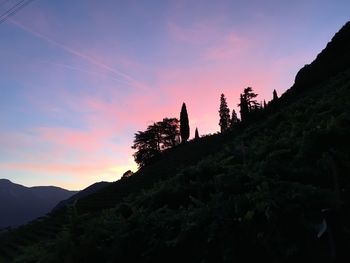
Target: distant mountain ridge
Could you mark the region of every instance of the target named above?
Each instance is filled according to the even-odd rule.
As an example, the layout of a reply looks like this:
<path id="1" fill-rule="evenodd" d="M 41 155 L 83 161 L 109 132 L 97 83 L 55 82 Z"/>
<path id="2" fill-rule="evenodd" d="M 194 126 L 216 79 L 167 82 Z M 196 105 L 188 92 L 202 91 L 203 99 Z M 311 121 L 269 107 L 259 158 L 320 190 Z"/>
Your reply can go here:
<path id="1" fill-rule="evenodd" d="M 51 211 L 51 210 L 57 203 L 74 195 L 78 191 L 71 191 L 53 186 L 46 186 L 26 187 L 22 185 L 14 183 L 7 179 L 0 179 L 0 228 L 11 227 L 24 224 Z"/>

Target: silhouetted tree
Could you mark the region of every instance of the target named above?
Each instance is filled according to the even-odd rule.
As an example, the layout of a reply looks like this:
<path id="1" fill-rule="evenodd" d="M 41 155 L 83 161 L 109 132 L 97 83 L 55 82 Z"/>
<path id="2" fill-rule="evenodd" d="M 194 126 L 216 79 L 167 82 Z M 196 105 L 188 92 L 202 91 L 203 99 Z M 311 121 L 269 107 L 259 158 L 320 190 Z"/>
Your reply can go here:
<path id="1" fill-rule="evenodd" d="M 132 148 L 138 150 L 133 154 L 135 162 L 141 167 L 146 165 L 156 156 L 160 153 L 160 149 L 159 144 L 156 138 L 156 134 L 154 130 L 149 126 L 147 130 L 145 131 L 139 131 L 133 136 L 135 136 L 134 143 L 132 147 Z"/>
<path id="2" fill-rule="evenodd" d="M 252 88 L 250 87 L 248 87 L 244 89 L 243 96 L 246 101 L 248 105 L 249 111 L 250 112 L 254 109 L 258 108 L 260 106 L 258 102 L 255 100 L 253 99 L 259 94 L 254 93 Z"/>
<path id="3" fill-rule="evenodd" d="M 159 155 L 162 150 L 172 147 L 176 146 L 180 141 L 179 136 L 180 136 L 179 129 L 179 123 L 178 119 L 174 118 L 164 118 L 163 121 L 158 122 L 153 124 L 148 127 L 146 131 L 139 131 L 135 134 L 134 145 L 131 147 L 137 151 L 133 154 L 135 162 L 141 167 L 142 167 L 150 163 L 153 159 Z"/>
<path id="4" fill-rule="evenodd" d="M 240 106 L 240 110 L 241 118 L 242 121 L 245 121 L 250 118 L 249 117 L 250 113 L 252 113 L 252 112 L 260 109 L 261 108 L 260 104 L 253 98 L 256 98 L 258 94 L 254 93 L 252 88 L 250 87 L 246 87 L 243 92 L 240 96 L 240 104 L 237 105 Z"/>
<path id="5" fill-rule="evenodd" d="M 241 119 L 242 121 L 246 121 L 248 118 L 249 113 L 249 109 L 248 104 L 246 100 L 243 96 L 243 94 L 241 94 L 240 97 L 240 104 L 237 105 L 240 107 L 240 111 Z"/>
<path id="6" fill-rule="evenodd" d="M 230 128 L 233 128 L 235 124 L 239 122 L 239 120 L 236 113 L 234 109 L 232 111 L 230 126 Z"/>
<path id="7" fill-rule="evenodd" d="M 123 178 L 121 179 L 127 178 L 133 175 L 135 173 L 130 170 L 129 170 L 125 172 L 124 173 L 121 178 Z"/>
<path id="8" fill-rule="evenodd" d="M 273 101 L 276 101 L 278 98 L 276 90 L 274 88 L 273 93 Z"/>
<path id="9" fill-rule="evenodd" d="M 220 104 L 219 114 L 220 118 L 219 124 L 220 126 L 221 132 L 225 132 L 230 126 L 230 111 L 227 105 L 226 99 L 223 93 L 222 95 L 221 93 Z"/>
<path id="10" fill-rule="evenodd" d="M 264 110 L 267 106 L 266 101 L 264 100 L 263 104 Z"/>
<path id="11" fill-rule="evenodd" d="M 161 150 L 164 149 L 170 148 L 175 146 L 180 143 L 179 132 L 179 120 L 176 118 L 164 118 L 163 121 L 156 123 L 159 127 L 160 135 L 161 146 Z"/>
<path id="12" fill-rule="evenodd" d="M 183 102 L 180 114 L 180 128 L 181 140 L 182 142 L 186 142 L 188 139 L 190 134 L 190 130 L 189 123 L 188 115 L 185 102 L 184 104 Z"/>
<path id="13" fill-rule="evenodd" d="M 195 133 L 195 140 L 199 139 L 200 137 L 199 136 L 198 129 L 196 126 Z"/>

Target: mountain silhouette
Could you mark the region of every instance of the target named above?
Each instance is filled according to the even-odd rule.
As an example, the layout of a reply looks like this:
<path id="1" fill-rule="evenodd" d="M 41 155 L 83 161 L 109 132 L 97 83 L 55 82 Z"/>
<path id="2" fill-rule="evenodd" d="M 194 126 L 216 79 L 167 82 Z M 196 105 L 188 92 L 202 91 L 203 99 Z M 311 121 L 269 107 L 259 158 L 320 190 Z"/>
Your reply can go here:
<path id="1" fill-rule="evenodd" d="M 50 186 L 27 187 L 13 183 L 9 180 L 5 179 L 0 179 L 0 228 L 12 227 L 24 224 L 36 218 L 44 215 L 49 212 L 59 201 L 66 199 L 72 196 L 77 191 L 69 191 L 58 187 Z"/>

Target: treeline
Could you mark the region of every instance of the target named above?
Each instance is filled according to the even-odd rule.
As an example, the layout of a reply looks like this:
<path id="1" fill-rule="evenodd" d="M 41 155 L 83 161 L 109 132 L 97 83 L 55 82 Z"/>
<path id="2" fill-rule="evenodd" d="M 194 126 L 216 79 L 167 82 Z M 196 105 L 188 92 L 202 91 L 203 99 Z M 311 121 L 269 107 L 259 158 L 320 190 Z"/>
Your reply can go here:
<path id="1" fill-rule="evenodd" d="M 277 108 L 278 104 L 278 96 L 276 90 L 273 90 L 273 97 L 271 101 L 267 103 L 264 101 L 259 103 L 255 98 L 259 95 L 253 91 L 252 87 L 246 87 L 240 95 L 240 103 L 237 105 L 240 109 L 240 115 L 241 119 L 238 118 L 235 109 L 232 110 L 232 114 L 230 117 L 230 111 L 227 105 L 226 99 L 224 94 L 221 94 L 220 101 L 220 106 L 219 113 L 220 119 L 219 124 L 221 132 L 225 132 L 232 129 L 239 123 L 245 123 L 249 122 L 254 121 L 260 118 L 261 114 L 268 108 L 273 110 Z"/>
<path id="2" fill-rule="evenodd" d="M 190 135 L 190 131 L 188 115 L 185 102 L 183 103 L 180 114 L 180 121 L 176 118 L 165 118 L 161 121 L 156 122 L 151 125 L 149 125 L 145 131 L 138 131 L 135 135 L 134 143 L 132 148 L 136 150 L 133 156 L 136 163 L 141 167 L 145 166 L 147 165 L 158 157 L 162 151 L 174 147 L 179 144 L 187 141 Z M 196 129 L 196 137 L 200 138 L 198 134 L 198 129 Z"/>
<path id="3" fill-rule="evenodd" d="M 147 127 L 146 131 L 139 131 L 135 133 L 132 148 L 136 150 L 136 151 L 133 155 L 135 161 L 139 167 L 144 167 L 152 162 L 165 150 L 171 148 L 188 141 L 190 134 L 189 120 L 186 105 L 184 102 L 181 107 L 180 120 L 176 118 L 165 118 L 161 121 L 155 122 Z M 223 133 L 233 129 L 236 125 L 253 121 L 259 118 L 261 113 L 267 108 L 276 105 L 278 98 L 276 90 L 273 91 L 273 98 L 268 104 L 264 101 L 259 103 L 256 99 L 257 95 L 251 87 L 246 87 L 240 95 L 240 102 L 238 105 L 240 109 L 240 115 L 241 119 L 239 119 L 235 110 L 233 108 L 231 116 L 224 93 L 220 96 L 219 119 L 220 132 Z M 197 126 L 196 128 L 194 141 L 200 138 Z"/>

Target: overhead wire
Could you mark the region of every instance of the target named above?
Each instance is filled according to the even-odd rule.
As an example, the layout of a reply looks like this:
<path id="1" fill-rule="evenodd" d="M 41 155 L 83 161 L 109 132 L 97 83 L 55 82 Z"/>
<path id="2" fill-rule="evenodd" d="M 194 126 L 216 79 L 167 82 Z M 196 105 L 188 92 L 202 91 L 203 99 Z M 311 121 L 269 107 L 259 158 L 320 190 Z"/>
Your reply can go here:
<path id="1" fill-rule="evenodd" d="M 18 2 L 10 8 L 7 11 L 0 15 L 0 24 L 4 23 L 8 18 L 14 15 L 30 3 L 34 1 L 35 0 L 22 0 Z"/>
<path id="2" fill-rule="evenodd" d="M 119 79 L 118 81 L 126 82 L 126 84 L 133 85 L 139 85 L 138 81 L 134 79 L 129 75 L 111 67 L 85 54 L 70 48 L 45 36 L 37 32 L 30 30 L 23 25 L 16 23 L 13 20 L 12 23 L 29 32 L 63 49 L 68 52 L 77 56 L 93 64 L 105 69 L 114 74 L 122 77 L 125 80 L 123 81 Z M 8 18 L 14 15 L 19 11 L 29 4 L 35 0 L 20 0 L 13 6 L 4 13 L 0 15 L 0 24 L 4 23 Z"/>

